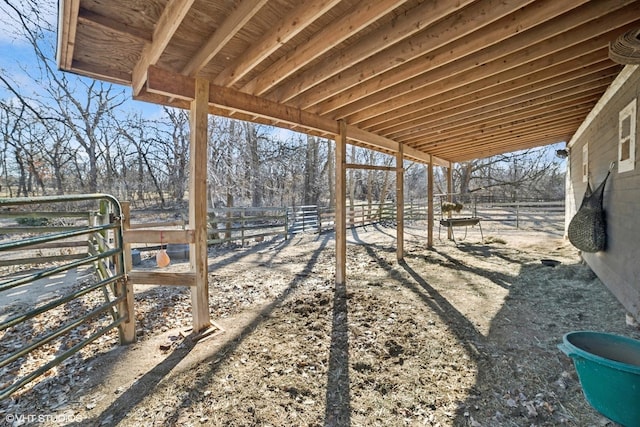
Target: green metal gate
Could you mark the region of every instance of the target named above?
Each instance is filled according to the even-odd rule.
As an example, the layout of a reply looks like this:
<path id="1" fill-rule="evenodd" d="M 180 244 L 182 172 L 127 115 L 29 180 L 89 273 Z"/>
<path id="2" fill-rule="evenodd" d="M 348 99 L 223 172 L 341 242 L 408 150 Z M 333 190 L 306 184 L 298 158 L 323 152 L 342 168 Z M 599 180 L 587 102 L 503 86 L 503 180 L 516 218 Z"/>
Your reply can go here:
<path id="1" fill-rule="evenodd" d="M 0 198 L 0 217 L 3 225 L 0 229 L 0 267 L 12 266 L 20 272 L 3 271 L 0 275 L 0 301 L 11 294 L 30 291 L 30 286 L 35 287 L 57 275 L 85 266 L 93 268 L 90 281 L 66 286 L 67 290 L 42 303 L 8 310 L 5 316 L 0 316 L 0 401 L 56 366 L 114 328 L 119 328 L 119 340 L 121 344 L 135 341 L 133 294 L 126 281 L 123 251 L 122 220 L 120 204 L 114 197 L 106 194 L 81 195 L 25 198 Z M 39 363 L 38 351 L 46 351 L 56 353 Z M 95 305 L 87 307 L 85 301 L 88 297 Z"/>

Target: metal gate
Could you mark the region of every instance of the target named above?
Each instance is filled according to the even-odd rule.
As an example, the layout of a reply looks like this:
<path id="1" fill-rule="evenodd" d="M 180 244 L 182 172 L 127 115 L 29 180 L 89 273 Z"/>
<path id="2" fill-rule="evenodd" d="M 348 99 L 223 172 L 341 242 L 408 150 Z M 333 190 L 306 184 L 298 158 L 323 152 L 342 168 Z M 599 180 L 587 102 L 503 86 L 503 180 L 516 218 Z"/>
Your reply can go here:
<path id="1" fill-rule="evenodd" d="M 41 303 L 15 307 L 4 307 L 0 319 L 0 401 L 59 364 L 114 328 L 119 327 L 119 343 L 132 342 L 135 338 L 132 291 L 127 288 L 124 268 L 121 208 L 119 202 L 112 196 L 105 194 L 23 198 L 0 198 L 0 215 L 3 225 L 0 229 L 0 265 L 6 268 L 12 266 L 20 272 L 3 271 L 0 277 L 0 299 L 22 292 L 29 292 L 52 278 L 83 266 L 92 267 L 91 280 L 71 286 Z M 54 352 L 54 357 L 42 358 L 39 352 Z M 89 297 L 95 305 L 89 307 L 84 301 Z"/>
<path id="2" fill-rule="evenodd" d="M 294 234 L 306 232 L 311 232 L 315 233 L 319 232 L 320 227 L 320 223 L 318 211 L 318 207 L 315 205 L 308 205 L 304 206 L 294 207 L 289 209 L 289 220 L 291 225 L 289 225 L 288 229 L 291 234 Z"/>

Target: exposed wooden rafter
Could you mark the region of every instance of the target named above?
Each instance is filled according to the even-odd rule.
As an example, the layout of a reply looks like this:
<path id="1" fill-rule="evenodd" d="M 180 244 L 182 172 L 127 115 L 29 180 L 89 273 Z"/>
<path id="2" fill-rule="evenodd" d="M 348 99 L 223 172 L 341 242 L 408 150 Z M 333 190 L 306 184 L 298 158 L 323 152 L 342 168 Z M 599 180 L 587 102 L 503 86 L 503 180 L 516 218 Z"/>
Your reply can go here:
<path id="1" fill-rule="evenodd" d="M 430 31 L 420 32 L 410 39 L 406 39 L 389 49 L 379 53 L 318 85 L 311 91 L 294 98 L 293 103 L 303 108 L 311 107 L 329 98 L 333 99 L 340 93 L 348 96 L 354 94 L 352 101 L 360 98 L 359 92 L 370 92 L 369 86 L 375 86 L 379 91 L 381 80 L 376 77 L 397 68 L 393 73 L 399 77 L 390 83 L 396 83 L 406 78 L 405 76 L 416 72 L 416 66 L 422 74 L 429 69 L 448 62 L 465 54 L 483 49 L 490 43 L 494 43 L 521 29 L 527 22 L 522 23 L 505 16 L 511 13 L 517 13 L 527 2 L 519 1 L 508 2 L 493 0 L 472 4 L 458 15 L 453 15 L 436 23 Z M 312 108 L 319 113 L 325 113 L 334 110 L 337 102 L 325 102 L 322 107 Z M 367 80 L 370 84 L 362 85 Z M 351 89 L 358 84 L 358 89 Z"/>
<path id="2" fill-rule="evenodd" d="M 299 48 L 285 55 L 273 64 L 266 70 L 243 87 L 241 90 L 256 95 L 261 95 L 310 62 L 328 51 L 335 46 L 408 0 L 383 0 L 374 2 L 365 10 L 355 9 L 351 13 L 332 23 L 318 33 L 311 39 Z"/>
<path id="3" fill-rule="evenodd" d="M 106 17 L 86 9 L 80 7 L 78 15 L 78 22 L 83 24 L 101 27 L 107 30 L 123 34 L 131 37 L 145 43 L 152 43 L 152 35 L 146 31 L 132 27 L 133 26 L 124 24 L 114 19 Z"/>
<path id="4" fill-rule="evenodd" d="M 174 34 L 182 22 L 195 0 L 169 0 L 158 21 L 153 33 L 152 42 L 145 46 L 137 63 L 133 69 L 132 76 L 132 87 L 134 95 L 138 94 L 142 88 L 146 80 L 146 71 L 149 66 L 156 63 L 171 40 Z"/>
<path id="5" fill-rule="evenodd" d="M 616 65 L 602 59 L 603 49 L 576 56 L 579 52 L 573 49 L 566 49 L 543 58 L 501 72 L 497 70 L 483 78 L 484 73 L 470 71 L 436 82 L 428 87 L 429 96 L 417 102 L 392 110 L 392 114 L 375 108 L 382 114 L 367 117 L 362 114 L 355 114 L 351 122 L 373 132 L 396 132 L 405 129 L 412 124 L 418 123 L 421 118 L 426 116 L 437 107 L 441 110 L 453 105 L 457 108 L 464 104 L 484 103 L 484 99 L 525 87 L 522 93 L 531 92 L 526 86 L 538 88 L 539 83 L 546 87 L 551 79 L 578 77 L 592 70 L 601 70 L 600 66 L 593 66 L 594 62 L 609 68 Z M 486 64 L 484 70 L 492 65 Z"/>
<path id="6" fill-rule="evenodd" d="M 220 106 L 274 120 L 280 123 L 297 124 L 307 129 L 338 135 L 339 131 L 337 121 L 312 114 L 296 108 L 244 93 L 234 89 L 215 85 L 211 83 L 209 94 L 209 105 Z M 152 65 L 148 70 L 147 91 L 155 94 L 187 100 L 193 99 L 195 79 L 167 71 Z M 347 125 L 348 138 L 371 147 L 393 153 L 398 152 L 400 146 L 396 141 Z M 428 156 L 417 152 L 412 152 L 412 158 L 422 162 L 428 162 Z M 447 164 L 444 160 L 438 159 L 439 164 Z"/>
<path id="7" fill-rule="evenodd" d="M 297 76 L 284 87 L 280 89 L 268 98 L 283 102 L 288 101 L 303 92 L 336 74 L 389 47 L 400 41 L 409 37 L 442 18 L 472 2 L 472 0 L 462 0 L 458 2 L 453 2 L 445 0 L 426 2 L 414 9 L 411 14 L 402 15 L 367 36 L 351 47 L 331 55 L 313 68 Z"/>
<path id="8" fill-rule="evenodd" d="M 535 108 L 553 105 L 557 108 L 560 102 L 570 101 L 585 96 L 594 97 L 605 87 L 609 84 L 611 76 L 615 76 L 615 72 L 605 70 L 600 78 L 593 80 L 593 76 L 589 76 L 561 85 L 566 89 L 556 90 L 558 85 L 536 91 L 530 94 L 520 95 L 515 100 L 509 99 L 507 95 L 500 95 L 484 103 L 475 104 L 471 106 L 447 109 L 448 112 L 422 119 L 412 127 L 401 132 L 394 133 L 389 137 L 409 143 L 413 139 L 421 141 L 429 140 L 432 135 L 452 132 L 456 126 L 461 125 L 469 132 L 477 131 L 493 119 L 499 122 L 511 120 L 517 115 L 523 112 L 525 117 L 534 115 Z M 571 111 L 571 105 L 565 105 L 562 111 Z M 557 109 L 554 114 L 559 115 Z"/>
<path id="9" fill-rule="evenodd" d="M 442 163 L 534 146 L 559 138 L 571 138 L 577 114 L 585 114 L 623 67 L 609 60 L 607 46 L 624 32 L 640 27 L 639 0 L 455 0 L 382 0 L 374 2 L 355 0 L 152 0 L 97 2 L 90 0 L 60 0 L 59 64 L 62 69 L 112 82 L 132 85 L 135 98 L 185 109 L 192 100 L 192 90 L 182 77 L 203 77 L 213 82 L 208 112 L 333 138 L 338 135 L 337 120 L 344 119 L 350 143 L 394 155 L 402 148 L 405 157 L 426 163 L 431 153 Z M 145 86 L 148 70 L 166 74 L 162 80 Z"/>
<path id="10" fill-rule="evenodd" d="M 268 0 L 244 0 L 229 16 L 223 23 L 210 37 L 202 47 L 191 57 L 189 61 L 182 70 L 182 74 L 194 77 L 237 33 L 265 4 Z"/>
<path id="11" fill-rule="evenodd" d="M 228 67 L 213 80 L 214 84 L 225 86 L 232 85 L 243 77 L 257 65 L 278 49 L 285 43 L 296 35 L 317 18 L 337 4 L 341 0 L 306 0 L 302 2 L 287 15 L 268 33 L 236 59 L 232 65 Z"/>
<path id="12" fill-rule="evenodd" d="M 598 19 L 604 12 L 602 4 L 606 4 L 609 11 L 614 10 L 612 14 L 615 18 L 616 26 L 622 27 L 627 23 L 638 20 L 629 7 L 615 10 L 614 4 L 627 4 L 629 1 L 596 2 L 587 4 L 572 13 L 564 14 L 557 19 L 551 20 L 522 33 L 518 33 L 502 42 L 490 45 L 476 52 L 469 52 L 465 55 L 450 56 L 449 50 L 451 46 L 441 49 L 429 59 L 429 71 L 425 72 L 423 61 L 414 61 L 390 73 L 386 73 L 378 79 L 359 85 L 357 89 L 349 91 L 347 101 L 340 95 L 335 95 L 343 100 L 340 108 L 332 113 L 334 117 L 349 116 L 348 121 L 353 119 L 353 113 L 374 107 L 380 111 L 387 111 L 419 100 L 423 93 L 422 89 L 440 80 L 448 78 L 467 70 L 474 70 L 477 74 L 486 76 L 538 59 L 562 49 L 588 41 L 601 34 L 612 32 L 611 22 Z M 493 68 L 485 70 L 478 70 L 478 64 L 482 64 Z M 575 32 L 563 33 L 560 29 L 576 28 Z M 314 108 L 309 110 L 323 115 L 321 108 Z M 439 63 L 438 68 L 432 68 L 434 63 Z M 586 20 L 586 24 L 578 25 Z"/>

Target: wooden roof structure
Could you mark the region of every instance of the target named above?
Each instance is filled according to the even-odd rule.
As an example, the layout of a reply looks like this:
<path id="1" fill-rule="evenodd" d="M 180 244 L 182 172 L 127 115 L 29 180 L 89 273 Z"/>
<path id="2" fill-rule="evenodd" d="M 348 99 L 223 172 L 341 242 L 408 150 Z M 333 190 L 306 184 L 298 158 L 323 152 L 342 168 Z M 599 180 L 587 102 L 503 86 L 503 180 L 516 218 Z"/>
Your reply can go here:
<path id="1" fill-rule="evenodd" d="M 396 191 L 397 259 L 404 257 L 404 159 L 428 163 L 427 199 L 433 201 L 433 165 L 446 165 L 450 188 L 452 163 L 569 140 L 622 68 L 609 58 L 609 44 L 640 25 L 640 0 L 145 0 L 60 0 L 57 61 L 61 69 L 97 79 L 131 86 L 134 99 L 190 110 L 189 225 L 179 243 L 190 243 L 190 270 L 187 274 L 153 273 L 156 281 L 190 286 L 194 330 L 204 334 L 211 324 L 208 302 L 206 162 L 209 113 L 276 126 L 335 139 L 336 286 L 346 284 L 346 168 L 365 167 L 346 163 L 346 145 L 350 143 L 395 155 Z M 428 203 L 427 245 L 433 241 L 433 202 Z M 126 334 L 135 338 L 133 321 L 128 320 Z M 130 233 L 123 238 L 129 245 L 135 237 Z M 154 232 L 162 242 L 162 230 Z M 129 284 L 136 275 L 128 275 Z"/>
<path id="2" fill-rule="evenodd" d="M 608 58 L 608 45 L 624 33 L 640 26 L 640 1 L 634 0 L 135 0 L 60 0 L 57 64 L 61 69 L 102 80 L 132 86 L 133 98 L 187 109 L 194 98 L 196 78 L 210 82 L 208 107 L 211 114 L 269 124 L 334 139 L 340 132 L 338 120 L 346 122 L 347 142 L 389 153 L 403 152 L 403 158 L 442 165 L 569 140 L 610 83 L 623 67 Z"/>

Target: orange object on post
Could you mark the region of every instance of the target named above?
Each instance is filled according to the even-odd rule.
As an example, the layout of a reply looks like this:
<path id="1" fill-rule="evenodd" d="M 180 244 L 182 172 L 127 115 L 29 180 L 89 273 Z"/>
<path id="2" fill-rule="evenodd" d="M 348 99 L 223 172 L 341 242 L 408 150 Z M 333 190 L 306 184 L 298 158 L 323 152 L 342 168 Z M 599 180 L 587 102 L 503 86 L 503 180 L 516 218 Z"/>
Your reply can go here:
<path id="1" fill-rule="evenodd" d="M 161 249 L 157 252 L 156 259 L 157 265 L 160 269 L 161 268 L 167 267 L 170 263 L 170 258 L 166 251 L 162 246 L 163 237 L 163 233 L 161 231 L 160 233 L 160 245 Z"/>
<path id="2" fill-rule="evenodd" d="M 168 266 L 170 263 L 170 258 L 165 249 L 160 249 L 157 254 L 156 256 L 157 266 L 161 268 Z"/>

